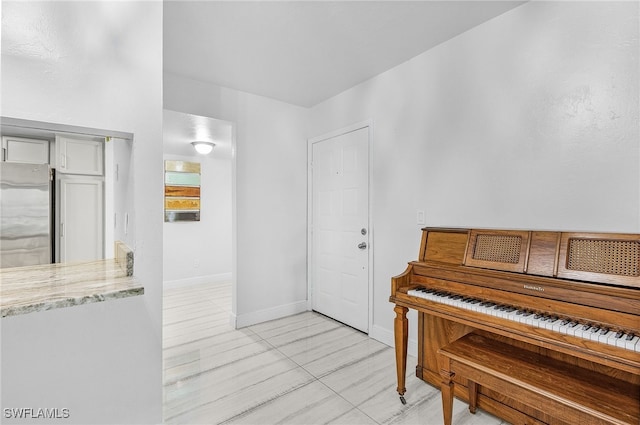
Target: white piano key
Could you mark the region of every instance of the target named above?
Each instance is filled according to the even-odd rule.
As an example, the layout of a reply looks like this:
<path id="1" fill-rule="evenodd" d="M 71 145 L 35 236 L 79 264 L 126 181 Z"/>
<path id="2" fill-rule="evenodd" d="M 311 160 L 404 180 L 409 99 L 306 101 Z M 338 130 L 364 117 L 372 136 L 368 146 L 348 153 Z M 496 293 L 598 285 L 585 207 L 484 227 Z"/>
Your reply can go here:
<path id="1" fill-rule="evenodd" d="M 563 334 L 567 334 L 568 333 L 568 329 L 570 329 L 570 323 L 571 325 L 570 321 L 569 323 L 563 325 L 561 324 L 558 328 L 558 332 Z"/>
<path id="2" fill-rule="evenodd" d="M 606 332 L 600 331 L 598 334 L 598 342 L 605 343 L 607 343 L 607 341 L 610 336 L 610 334 L 615 334 L 615 333 L 607 329 Z"/>
<path id="3" fill-rule="evenodd" d="M 511 321 L 517 321 L 516 313 L 515 309 L 514 311 L 507 313 L 504 318 Z"/>
<path id="4" fill-rule="evenodd" d="M 525 314 L 527 314 L 523 311 L 521 311 L 520 314 L 516 315 L 516 318 L 517 322 L 522 323 L 524 323 L 526 318 Z"/>
<path id="5" fill-rule="evenodd" d="M 616 342 L 616 347 L 625 348 L 626 346 L 625 341 L 626 343 L 626 335 L 621 336 L 623 337 L 617 339 Z"/>
<path id="6" fill-rule="evenodd" d="M 589 339 L 593 341 L 598 341 L 599 335 L 599 334 L 601 330 L 600 328 L 596 328 L 596 330 L 593 330 L 593 328 L 589 330 Z"/>
<path id="7" fill-rule="evenodd" d="M 562 325 L 563 321 L 562 319 L 558 319 L 552 324 L 552 328 L 551 329 L 556 332 L 561 332 L 560 329 Z"/>
<path id="8" fill-rule="evenodd" d="M 541 322 L 542 327 L 546 329 L 552 329 L 552 327 L 553 323 L 548 319 Z"/>
<path id="9" fill-rule="evenodd" d="M 567 335 L 576 336 L 580 335 L 578 332 L 582 331 L 581 330 L 581 325 L 579 324 L 575 324 L 577 325 L 571 326 L 567 329 Z M 577 332 L 579 334 L 576 334 Z"/>
<path id="10" fill-rule="evenodd" d="M 639 336 L 634 336 L 631 340 L 627 340 L 625 336 L 624 347 L 625 348 L 632 351 L 638 351 L 636 348 L 638 341 L 640 338 Z"/>
<path id="11" fill-rule="evenodd" d="M 584 323 L 569 322 L 565 323 L 565 319 L 553 318 L 535 313 L 529 313 L 524 310 L 502 306 L 497 307 L 498 303 L 491 303 L 460 296 L 455 296 L 450 293 L 443 291 L 413 289 L 406 292 L 408 295 L 451 306 L 515 322 L 526 324 L 533 327 L 547 329 L 559 333 L 599 342 L 633 351 L 640 352 L 640 336 L 635 336 L 627 341 L 627 335 L 617 338 L 617 332 L 609 330 L 605 332 L 597 325 L 589 325 L 586 330 Z"/>
<path id="12" fill-rule="evenodd" d="M 615 332 L 611 331 L 608 336 L 606 342 L 609 345 L 616 346 L 619 338 L 617 336 L 617 332 Z"/>

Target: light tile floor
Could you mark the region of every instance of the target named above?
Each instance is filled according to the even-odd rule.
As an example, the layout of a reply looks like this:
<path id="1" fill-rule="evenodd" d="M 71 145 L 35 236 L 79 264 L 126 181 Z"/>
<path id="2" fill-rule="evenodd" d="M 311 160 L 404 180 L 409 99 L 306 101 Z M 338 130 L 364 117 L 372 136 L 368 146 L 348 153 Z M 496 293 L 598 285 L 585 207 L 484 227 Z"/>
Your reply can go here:
<path id="1" fill-rule="evenodd" d="M 408 358 L 406 406 L 401 404 L 395 390 L 396 384 L 394 350 L 362 333 L 316 313 L 309 312 L 236 330 L 229 325 L 231 290 L 230 284 L 209 284 L 167 289 L 164 295 L 164 421 L 168 424 L 405 424 L 438 425 L 442 423 L 440 392 L 414 376 L 416 358 Z M 464 404 L 455 400 L 454 425 L 496 425 L 504 423 L 481 410 L 472 416 Z"/>

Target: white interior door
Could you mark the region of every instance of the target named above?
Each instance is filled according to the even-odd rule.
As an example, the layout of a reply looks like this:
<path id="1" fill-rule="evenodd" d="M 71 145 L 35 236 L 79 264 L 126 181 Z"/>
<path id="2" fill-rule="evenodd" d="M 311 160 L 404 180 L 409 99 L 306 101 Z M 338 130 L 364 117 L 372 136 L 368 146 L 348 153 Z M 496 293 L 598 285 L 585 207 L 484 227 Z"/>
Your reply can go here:
<path id="1" fill-rule="evenodd" d="M 312 154 L 311 281 L 312 309 L 362 331 L 368 332 L 369 300 L 369 128 L 365 127 L 335 137 L 312 143 Z"/>
<path id="2" fill-rule="evenodd" d="M 91 261 L 104 258 L 103 253 L 103 234 L 104 230 L 103 215 L 103 178 L 67 176 L 60 174 L 59 235 L 59 262 Z"/>

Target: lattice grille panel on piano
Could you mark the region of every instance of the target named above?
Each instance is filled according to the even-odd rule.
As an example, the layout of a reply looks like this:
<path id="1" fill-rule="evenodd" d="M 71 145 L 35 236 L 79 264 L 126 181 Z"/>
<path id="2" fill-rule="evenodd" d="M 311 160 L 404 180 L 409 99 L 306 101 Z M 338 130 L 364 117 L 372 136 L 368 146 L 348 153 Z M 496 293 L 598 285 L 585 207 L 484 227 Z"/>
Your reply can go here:
<path id="1" fill-rule="evenodd" d="M 633 277 L 640 276 L 639 264 L 640 258 L 640 243 L 636 241 L 601 240 L 583 239 L 570 239 L 569 244 L 569 251 L 567 261 L 567 269 L 573 270 Z"/>
<path id="2" fill-rule="evenodd" d="M 505 263 L 517 264 L 519 261 L 522 242 L 522 238 L 518 236 L 490 235 L 477 235 L 475 249 L 473 255 L 473 259 L 478 260 Z"/>

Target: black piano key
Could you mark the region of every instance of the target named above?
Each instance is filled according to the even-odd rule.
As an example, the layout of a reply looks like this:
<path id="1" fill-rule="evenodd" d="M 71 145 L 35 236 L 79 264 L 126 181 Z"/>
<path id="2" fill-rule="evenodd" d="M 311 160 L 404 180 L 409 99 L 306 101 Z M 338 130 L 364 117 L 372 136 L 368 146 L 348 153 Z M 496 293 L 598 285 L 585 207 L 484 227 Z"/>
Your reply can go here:
<path id="1" fill-rule="evenodd" d="M 567 319 L 563 319 L 560 324 L 563 326 L 569 324 L 570 322 L 571 321 Z"/>
<path id="2" fill-rule="evenodd" d="M 593 326 L 590 330 L 590 332 L 594 333 L 598 333 L 596 332 L 600 331 L 600 328 L 596 326 Z"/>
<path id="3" fill-rule="evenodd" d="M 578 322 L 572 321 L 569 323 L 569 327 L 573 327 L 571 328 L 578 326 L 579 324 Z"/>
<path id="4" fill-rule="evenodd" d="M 619 338 L 618 339 L 622 337 L 623 335 L 624 337 L 624 332 L 622 331 L 618 331 L 615 336 L 615 338 Z"/>
<path id="5" fill-rule="evenodd" d="M 539 319 L 543 317 L 543 315 L 539 313 L 538 313 L 534 315 L 534 319 Z"/>
<path id="6" fill-rule="evenodd" d="M 550 316 L 548 320 L 551 323 L 553 323 L 560 319 L 559 318 L 554 316 Z"/>
<path id="7" fill-rule="evenodd" d="M 628 333 L 630 334 L 627 334 L 626 339 L 628 341 L 632 340 L 635 336 L 636 335 L 632 333 Z"/>
<path id="8" fill-rule="evenodd" d="M 589 324 L 585 324 L 584 326 L 583 324 L 582 330 L 585 331 L 589 329 L 590 327 L 591 329 L 591 325 Z"/>
<path id="9" fill-rule="evenodd" d="M 607 328 L 601 328 L 600 333 L 601 335 L 605 335 L 611 331 Z"/>

